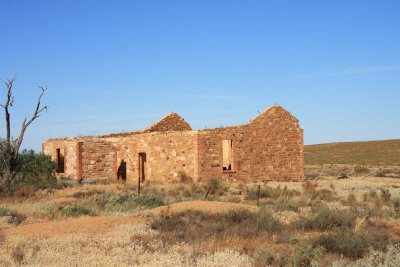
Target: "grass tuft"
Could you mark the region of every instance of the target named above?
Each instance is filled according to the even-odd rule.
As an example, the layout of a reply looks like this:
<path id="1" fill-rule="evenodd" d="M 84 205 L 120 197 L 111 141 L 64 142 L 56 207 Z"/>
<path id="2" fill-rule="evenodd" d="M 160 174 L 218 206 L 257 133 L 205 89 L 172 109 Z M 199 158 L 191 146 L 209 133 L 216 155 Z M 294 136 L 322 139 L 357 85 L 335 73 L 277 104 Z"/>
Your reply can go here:
<path id="1" fill-rule="evenodd" d="M 66 205 L 68 206 L 61 207 L 59 208 L 60 212 L 67 216 L 71 217 L 90 216 L 95 216 L 95 214 L 92 210 L 82 206 L 76 205 Z"/>

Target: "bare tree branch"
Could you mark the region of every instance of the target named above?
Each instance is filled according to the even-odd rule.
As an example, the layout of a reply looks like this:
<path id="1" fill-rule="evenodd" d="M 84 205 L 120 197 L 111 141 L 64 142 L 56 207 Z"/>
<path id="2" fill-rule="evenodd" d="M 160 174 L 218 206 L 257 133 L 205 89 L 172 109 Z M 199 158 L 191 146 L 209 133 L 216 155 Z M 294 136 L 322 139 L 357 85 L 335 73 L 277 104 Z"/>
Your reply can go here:
<path id="1" fill-rule="evenodd" d="M 4 80 L 3 83 L 5 84 L 7 92 L 7 99 L 5 104 L 4 105 L 0 105 L 4 108 L 5 112 L 6 128 L 6 144 L 9 144 L 10 142 L 11 135 L 10 128 L 10 118 L 9 107 L 11 107 L 13 106 L 14 98 L 12 94 L 12 90 L 13 84 L 15 81 L 17 77 L 15 73 L 12 78 L 6 82 Z M 8 146 L 5 148 L 8 149 Z"/>
<path id="2" fill-rule="evenodd" d="M 27 121 L 27 118 L 24 119 L 22 125 L 19 137 L 16 139 L 15 148 L 17 154 L 22 143 L 25 132 L 27 128 L 34 120 L 38 118 L 43 111 L 47 111 L 47 106 L 41 106 L 41 100 L 43 96 L 47 89 L 47 86 L 38 86 L 41 90 L 41 92 L 38 98 L 35 110 L 31 118 Z"/>
<path id="3" fill-rule="evenodd" d="M 9 108 L 13 106 L 14 102 L 14 97 L 12 91 L 13 85 L 17 77 L 14 73 L 14 76 L 9 80 L 3 82 L 6 88 L 7 93 L 7 97 L 5 103 L 0 105 L 4 109 L 6 126 L 6 139 L 4 143 L 4 151 L 2 157 L 5 165 L 4 169 L 1 174 L 0 181 L 3 180 L 4 184 L 9 187 L 15 174 L 15 162 L 18 156 L 19 150 L 21 146 L 25 133 L 30 124 L 34 121 L 40 116 L 43 111 L 47 111 L 47 106 L 42 106 L 41 101 L 43 96 L 47 89 L 47 87 L 43 86 L 39 86 L 41 92 L 37 100 L 36 106 L 32 115 L 30 119 L 25 118 L 22 123 L 22 126 L 19 135 L 17 139 L 12 138 L 11 135 L 10 125 L 11 123 Z"/>

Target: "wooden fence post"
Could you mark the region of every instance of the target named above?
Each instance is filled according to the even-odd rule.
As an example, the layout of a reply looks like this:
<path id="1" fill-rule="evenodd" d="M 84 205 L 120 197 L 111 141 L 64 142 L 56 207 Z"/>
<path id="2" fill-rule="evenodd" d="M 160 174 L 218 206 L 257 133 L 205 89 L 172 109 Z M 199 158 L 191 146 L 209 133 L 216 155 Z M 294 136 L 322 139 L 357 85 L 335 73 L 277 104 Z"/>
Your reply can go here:
<path id="1" fill-rule="evenodd" d="M 259 206 L 260 193 L 260 189 L 261 185 L 258 185 L 257 199 L 257 206 Z"/>
<path id="2" fill-rule="evenodd" d="M 209 187 L 204 199 L 206 199 L 208 196 L 212 188 L 212 185 L 209 186 L 211 187 Z"/>

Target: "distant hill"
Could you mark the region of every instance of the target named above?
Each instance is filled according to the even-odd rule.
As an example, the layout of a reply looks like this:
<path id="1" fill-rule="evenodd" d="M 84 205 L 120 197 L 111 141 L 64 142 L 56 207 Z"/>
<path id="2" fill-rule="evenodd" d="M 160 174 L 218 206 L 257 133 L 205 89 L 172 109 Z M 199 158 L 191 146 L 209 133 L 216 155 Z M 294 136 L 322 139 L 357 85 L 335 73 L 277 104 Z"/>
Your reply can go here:
<path id="1" fill-rule="evenodd" d="M 328 164 L 343 164 L 366 165 L 377 165 L 381 166 L 400 165 L 400 139 L 396 139 L 394 140 L 373 141 L 357 142 L 346 142 L 311 145 L 306 145 L 304 149 L 305 155 L 305 164 L 311 165 Z"/>

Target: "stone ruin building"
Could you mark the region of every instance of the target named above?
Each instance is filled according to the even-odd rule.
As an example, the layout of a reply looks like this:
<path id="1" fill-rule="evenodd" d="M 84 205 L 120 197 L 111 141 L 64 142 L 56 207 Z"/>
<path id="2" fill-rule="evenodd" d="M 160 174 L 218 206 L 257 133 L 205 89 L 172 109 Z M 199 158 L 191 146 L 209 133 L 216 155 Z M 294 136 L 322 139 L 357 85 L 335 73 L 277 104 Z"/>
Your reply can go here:
<path id="1" fill-rule="evenodd" d="M 300 127 L 297 119 L 279 105 L 274 105 L 261 113 L 256 117 L 244 125 L 220 128 L 199 130 L 192 130 L 189 124 L 176 113 L 169 114 L 143 131 L 128 132 L 94 136 L 48 139 L 42 144 L 42 153 L 50 155 L 57 165 L 57 178 L 91 179 L 114 179 L 121 182 L 136 183 L 140 181 L 163 182 L 178 180 L 183 174 L 192 177 L 194 181 L 204 180 L 214 177 L 226 180 L 243 181 L 267 181 L 271 180 L 298 181 L 304 178 L 303 131 Z"/>

